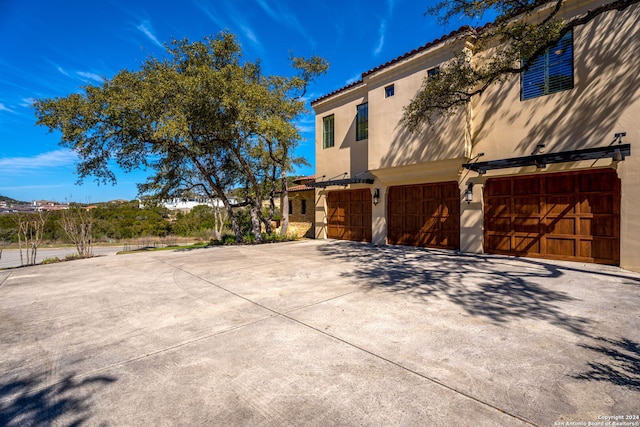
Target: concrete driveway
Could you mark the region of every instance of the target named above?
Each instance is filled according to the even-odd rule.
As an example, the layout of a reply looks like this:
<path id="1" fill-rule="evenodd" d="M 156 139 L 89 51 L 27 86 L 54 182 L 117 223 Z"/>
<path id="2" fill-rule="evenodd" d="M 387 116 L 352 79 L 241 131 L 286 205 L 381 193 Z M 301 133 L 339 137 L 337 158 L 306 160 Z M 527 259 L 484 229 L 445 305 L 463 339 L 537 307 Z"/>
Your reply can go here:
<path id="1" fill-rule="evenodd" d="M 452 252 L 329 241 L 303 241 L 282 244 L 131 254 L 0 271 L 0 425 L 59 425 L 356 426 L 418 425 L 451 426 L 587 425 L 600 422 L 626 422 L 639 424 L 640 406 L 640 275 L 611 267 L 492 256 L 459 255 Z"/>

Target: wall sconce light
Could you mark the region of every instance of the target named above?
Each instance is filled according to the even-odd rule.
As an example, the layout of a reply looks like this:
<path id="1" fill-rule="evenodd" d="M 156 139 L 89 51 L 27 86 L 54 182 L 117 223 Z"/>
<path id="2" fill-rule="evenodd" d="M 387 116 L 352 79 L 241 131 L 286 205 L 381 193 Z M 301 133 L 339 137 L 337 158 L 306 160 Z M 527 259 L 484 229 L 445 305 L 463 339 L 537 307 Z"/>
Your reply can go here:
<path id="1" fill-rule="evenodd" d="M 464 192 L 464 201 L 468 202 L 466 203 L 468 204 L 472 202 L 473 200 L 473 182 L 472 184 L 471 182 L 467 184 L 467 188 Z"/>
<path id="2" fill-rule="evenodd" d="M 380 192 L 379 188 L 375 188 L 373 194 L 373 204 L 376 205 L 379 203 L 380 193 Z"/>

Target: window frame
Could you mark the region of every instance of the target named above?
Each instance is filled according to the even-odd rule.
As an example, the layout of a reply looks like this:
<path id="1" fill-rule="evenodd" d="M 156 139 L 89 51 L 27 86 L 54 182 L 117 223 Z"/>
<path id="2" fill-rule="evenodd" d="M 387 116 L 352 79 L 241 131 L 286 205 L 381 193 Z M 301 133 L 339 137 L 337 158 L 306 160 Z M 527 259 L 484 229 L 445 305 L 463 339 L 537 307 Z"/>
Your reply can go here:
<path id="1" fill-rule="evenodd" d="M 393 84 L 391 84 L 384 87 L 385 94 L 385 98 L 387 98 L 391 97 L 395 95 L 395 85 Z"/>
<path id="2" fill-rule="evenodd" d="M 300 214 L 302 215 L 306 215 L 307 213 L 307 200 L 305 199 L 301 199 L 301 203 Z"/>
<path id="3" fill-rule="evenodd" d="M 575 66 L 574 37 L 573 30 L 569 30 L 557 43 L 545 49 L 544 53 L 532 60 L 530 65 L 527 70 L 520 73 L 520 100 L 524 101 L 541 97 L 573 89 L 575 86 Z M 525 66 L 526 62 L 523 58 L 520 65 Z M 562 71 L 567 71 L 570 70 L 570 73 L 563 74 Z M 551 74 L 555 70 L 559 74 Z M 553 58 L 554 54 L 559 57 Z M 552 81 L 555 77 L 556 82 Z M 565 54 L 566 58 L 562 58 Z"/>
<path id="4" fill-rule="evenodd" d="M 323 117 L 323 142 L 322 140 L 323 145 L 323 149 L 331 148 L 335 146 L 335 114 L 331 114 Z M 327 128 L 330 122 L 330 129 Z"/>
<path id="5" fill-rule="evenodd" d="M 365 102 L 356 106 L 356 141 L 360 141 L 368 139 L 368 102 Z"/>

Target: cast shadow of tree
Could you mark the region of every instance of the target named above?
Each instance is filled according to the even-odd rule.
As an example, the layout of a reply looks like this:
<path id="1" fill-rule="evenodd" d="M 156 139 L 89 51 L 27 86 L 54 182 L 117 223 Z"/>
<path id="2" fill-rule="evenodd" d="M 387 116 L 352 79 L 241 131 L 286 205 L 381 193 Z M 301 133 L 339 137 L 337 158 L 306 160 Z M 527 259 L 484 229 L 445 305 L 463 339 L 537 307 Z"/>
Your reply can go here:
<path id="1" fill-rule="evenodd" d="M 632 340 L 625 338 L 616 339 L 616 340 L 601 337 L 595 339 L 601 344 L 595 345 L 579 344 L 582 347 L 607 357 L 600 362 L 588 362 L 590 370 L 575 376 L 574 378 L 592 381 L 606 381 L 635 391 L 640 392 L 640 344 Z"/>
<path id="2" fill-rule="evenodd" d="M 48 426 L 57 421 L 64 421 L 64 425 L 71 426 L 80 426 L 89 420 L 91 412 L 90 406 L 87 402 L 98 387 L 107 385 L 116 381 L 115 377 L 105 376 L 95 376 L 83 378 L 76 378 L 71 374 L 58 382 L 47 386 L 43 386 L 45 376 L 33 376 L 29 378 L 0 383 L 0 425 L 7 426 Z"/>
<path id="3" fill-rule="evenodd" d="M 540 320 L 580 335 L 587 336 L 591 321 L 581 316 L 569 314 L 568 305 L 579 302 L 567 292 L 540 285 L 541 278 L 561 278 L 564 274 L 562 269 L 573 270 L 577 269 L 519 257 L 516 263 L 508 257 L 456 253 L 451 251 L 395 246 L 376 247 L 372 245 L 343 241 L 337 241 L 318 247 L 320 251 L 329 258 L 354 264 L 353 270 L 345 274 L 355 279 L 362 279 L 362 285 L 370 289 L 381 289 L 395 293 L 409 294 L 427 301 L 431 298 L 445 298 L 461 307 L 470 315 L 483 317 L 498 324 L 520 319 Z M 639 284 L 639 279 L 624 274 L 598 273 L 613 276 Z"/>
<path id="4" fill-rule="evenodd" d="M 377 247 L 369 244 L 341 241 L 336 241 L 317 247 L 330 260 L 352 263 L 354 269 L 344 274 L 368 289 L 381 289 L 389 292 L 413 296 L 422 300 L 427 304 L 435 299 L 446 299 L 454 303 L 472 316 L 481 317 L 498 324 L 527 319 L 545 322 L 580 336 L 582 342 L 595 342 L 597 345 L 577 344 L 581 347 L 591 351 L 597 362 L 587 362 L 590 370 L 575 377 L 582 380 L 604 381 L 640 392 L 640 344 L 627 338 L 616 339 L 596 338 L 591 335 L 594 325 L 592 320 L 573 314 L 580 311 L 580 301 L 569 293 L 540 284 L 545 279 L 553 279 L 560 285 L 566 272 L 585 273 L 615 278 L 624 286 L 640 286 L 640 278 L 622 271 L 593 269 L 582 270 L 578 264 L 557 264 L 525 258 L 514 258 L 492 255 L 461 254 L 451 251 L 395 246 Z"/>

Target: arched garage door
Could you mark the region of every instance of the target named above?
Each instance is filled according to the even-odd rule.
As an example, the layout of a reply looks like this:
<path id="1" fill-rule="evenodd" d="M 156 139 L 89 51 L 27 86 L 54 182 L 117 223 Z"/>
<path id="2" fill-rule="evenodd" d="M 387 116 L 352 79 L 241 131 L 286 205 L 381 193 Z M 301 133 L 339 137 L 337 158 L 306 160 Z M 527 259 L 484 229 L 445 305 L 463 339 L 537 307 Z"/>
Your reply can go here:
<path id="1" fill-rule="evenodd" d="M 328 193 L 327 198 L 328 211 L 327 224 L 327 234 L 329 238 L 345 240 L 371 242 L 372 236 L 372 197 L 370 189 L 355 190 L 333 191 Z"/>
<path id="2" fill-rule="evenodd" d="M 446 182 L 444 183 L 436 183 L 389 187 L 388 193 L 388 243 L 393 244 L 450 249 L 460 249 L 460 191 L 457 182 Z"/>
<path id="3" fill-rule="evenodd" d="M 613 169 L 601 169 L 578 172 L 488 179 L 485 186 L 484 195 L 485 206 L 484 237 L 485 251 L 491 253 L 618 265 L 620 260 L 620 181 Z"/>

